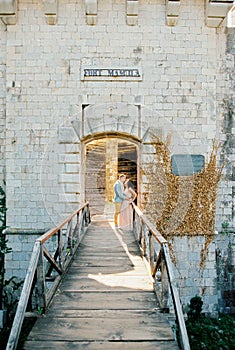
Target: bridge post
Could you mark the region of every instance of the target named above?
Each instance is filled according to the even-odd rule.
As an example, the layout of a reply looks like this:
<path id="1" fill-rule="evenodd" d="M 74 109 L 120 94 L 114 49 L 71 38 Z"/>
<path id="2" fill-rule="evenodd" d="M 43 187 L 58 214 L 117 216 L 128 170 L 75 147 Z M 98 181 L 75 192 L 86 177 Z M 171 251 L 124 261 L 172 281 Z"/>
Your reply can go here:
<path id="1" fill-rule="evenodd" d="M 169 291 L 168 278 L 166 264 L 164 254 L 162 254 L 161 267 L 161 284 L 162 288 L 161 295 L 161 308 L 163 312 L 169 312 L 168 297 L 169 299 Z"/>
<path id="2" fill-rule="evenodd" d="M 62 270 L 62 263 L 63 265 L 62 258 L 62 248 L 63 250 L 62 245 L 62 231 L 60 228 L 58 231 L 58 253 L 59 265 Z"/>
<path id="3" fill-rule="evenodd" d="M 151 273 L 151 275 L 154 269 L 154 252 L 152 238 L 152 234 L 149 230 L 149 236 L 148 234 L 149 238 L 149 260 Z"/>
<path id="4" fill-rule="evenodd" d="M 37 297 L 38 311 L 43 310 L 43 314 L 45 312 L 46 308 L 46 294 L 45 277 L 44 268 L 43 253 L 43 249 L 41 241 L 40 244 L 40 250 L 38 263 L 37 268 L 37 280 L 36 284 L 37 292 Z"/>

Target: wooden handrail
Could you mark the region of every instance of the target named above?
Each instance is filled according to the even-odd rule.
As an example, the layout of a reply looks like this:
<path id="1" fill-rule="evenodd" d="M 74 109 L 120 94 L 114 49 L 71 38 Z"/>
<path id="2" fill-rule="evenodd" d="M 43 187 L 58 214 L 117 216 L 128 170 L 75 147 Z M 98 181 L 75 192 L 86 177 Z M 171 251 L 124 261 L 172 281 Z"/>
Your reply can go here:
<path id="1" fill-rule="evenodd" d="M 140 217 L 147 227 L 151 232 L 155 239 L 157 240 L 159 244 L 163 244 L 168 242 L 164 239 L 164 238 L 157 230 L 154 226 L 142 212 L 133 202 L 132 205 L 135 211 L 139 217 Z"/>
<path id="2" fill-rule="evenodd" d="M 179 329 L 181 346 L 183 350 L 190 350 L 190 345 L 182 309 L 182 307 L 173 271 L 172 264 L 169 253 L 168 242 L 164 238 L 136 205 L 132 203 L 134 211 L 134 233 L 140 245 L 143 255 L 149 263 L 152 277 L 155 278 L 158 269 L 161 268 L 161 287 L 162 289 L 161 294 L 162 300 L 159 300 L 163 309 L 166 309 L 166 303 L 168 299 L 168 284 L 166 284 L 165 275 L 167 275 L 167 277 L 171 293 L 176 317 Z M 159 250 L 157 251 L 153 244 L 153 239 L 159 244 Z"/>
<path id="3" fill-rule="evenodd" d="M 51 237 L 56 233 L 63 227 L 79 212 L 87 206 L 90 204 L 87 201 L 85 204 L 80 207 L 72 214 L 58 226 L 46 232 L 41 236 L 37 239 L 40 241 L 43 243 L 44 243 Z"/>
<path id="4" fill-rule="evenodd" d="M 26 275 L 13 323 L 6 350 L 16 350 L 20 334 L 28 303 L 34 289 L 37 285 L 38 296 L 38 307 L 45 312 L 54 294 L 63 274 L 66 270 L 81 240 L 84 229 L 90 222 L 89 202 L 86 202 L 64 221 L 58 226 L 48 231 L 37 239 L 34 244 L 33 250 Z M 58 235 L 57 248 L 53 257 L 50 251 L 44 247 L 44 243 L 56 234 Z M 54 282 L 49 290 L 46 289 L 46 279 L 49 277 L 53 270 L 59 275 L 53 277 Z M 62 228 L 66 228 L 68 224 L 68 234 L 66 234 L 64 246 L 62 244 Z M 50 264 L 50 268 L 45 271 L 44 264 L 44 258 Z M 76 218 L 75 226 L 73 230 L 72 226 L 72 220 Z M 73 238 L 77 242 L 73 243 Z M 36 278 L 36 284 L 33 282 Z"/>

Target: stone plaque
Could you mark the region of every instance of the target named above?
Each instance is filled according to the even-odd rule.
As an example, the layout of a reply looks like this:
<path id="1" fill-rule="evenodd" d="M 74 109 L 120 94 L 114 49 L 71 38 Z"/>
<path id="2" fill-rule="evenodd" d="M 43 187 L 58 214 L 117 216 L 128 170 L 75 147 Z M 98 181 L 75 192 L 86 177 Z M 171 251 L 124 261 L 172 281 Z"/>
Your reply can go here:
<path id="1" fill-rule="evenodd" d="M 187 176 L 195 174 L 199 172 L 204 166 L 204 156 L 202 155 L 192 155 L 176 154 L 171 157 L 172 173 L 176 175 L 183 176 Z"/>

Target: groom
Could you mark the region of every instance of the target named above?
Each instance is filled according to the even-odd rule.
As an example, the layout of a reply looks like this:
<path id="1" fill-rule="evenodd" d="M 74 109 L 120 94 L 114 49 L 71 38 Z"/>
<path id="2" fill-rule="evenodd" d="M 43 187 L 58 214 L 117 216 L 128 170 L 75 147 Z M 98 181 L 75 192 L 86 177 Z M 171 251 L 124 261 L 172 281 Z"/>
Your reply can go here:
<path id="1" fill-rule="evenodd" d="M 114 186 L 114 190 L 115 196 L 114 195 L 115 208 L 114 221 L 115 227 L 118 227 L 118 220 L 121 208 L 122 203 L 126 198 L 127 197 L 123 194 L 124 190 L 124 183 L 126 179 L 126 177 L 124 174 L 120 174 L 119 179 L 115 182 Z"/>

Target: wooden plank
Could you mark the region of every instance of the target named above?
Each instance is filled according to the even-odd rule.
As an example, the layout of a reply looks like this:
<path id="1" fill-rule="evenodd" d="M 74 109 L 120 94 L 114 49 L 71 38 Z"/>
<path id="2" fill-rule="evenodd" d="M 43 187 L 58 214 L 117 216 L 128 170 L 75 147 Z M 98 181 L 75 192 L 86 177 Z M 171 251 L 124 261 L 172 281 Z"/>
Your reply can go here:
<path id="1" fill-rule="evenodd" d="M 101 319 L 73 318 L 60 318 L 58 317 L 53 319 L 53 330 L 51 327 L 51 318 L 38 319 L 28 339 L 38 340 L 42 339 L 47 340 L 56 340 L 85 341 L 116 340 L 135 341 L 142 340 L 150 341 L 173 340 L 174 338 L 171 330 L 166 323 L 158 323 L 152 318 L 148 318 L 144 321 L 136 318 L 128 319 L 123 318 L 117 319 L 99 318 Z M 49 328 L 51 332 L 47 332 Z"/>
<path id="2" fill-rule="evenodd" d="M 121 246 L 121 244 L 120 240 L 125 244 L 129 245 L 130 244 L 136 244 L 137 240 L 133 237 L 127 237 L 124 235 L 126 234 L 121 232 L 117 234 L 119 235 L 119 239 L 116 237 L 110 235 L 103 232 L 99 233 L 95 236 L 89 235 L 91 236 L 84 236 L 87 238 L 82 241 L 82 244 L 90 246 L 98 243 L 102 243 L 103 245 L 108 243 L 111 244 L 115 244 L 115 246 Z"/>
<path id="3" fill-rule="evenodd" d="M 163 342 L 161 341 L 142 341 L 138 342 L 136 341 L 132 342 L 122 341 L 97 341 L 93 342 L 89 341 L 84 342 L 70 341 L 69 342 L 63 341 L 49 341 L 40 340 L 36 341 L 27 341 L 24 346 L 24 350 L 38 350 L 42 349 L 47 350 L 104 350 L 111 350 L 109 349 L 116 350 L 180 350 L 174 341 Z"/>
<path id="4" fill-rule="evenodd" d="M 70 267 L 69 274 L 69 276 L 77 275 L 82 276 L 86 276 L 92 274 L 115 274 L 124 275 L 137 276 L 142 275 L 146 277 L 147 273 L 146 267 L 142 266 L 138 266 L 138 268 L 133 268 L 135 267 L 128 265 L 124 266 L 119 264 L 119 265 L 115 266 L 111 266 L 101 267 L 97 266 L 91 267 L 79 267 L 79 268 L 75 266 Z"/>
<path id="5" fill-rule="evenodd" d="M 118 255 L 123 254 L 124 256 L 127 255 L 127 254 L 123 247 L 117 246 L 109 246 L 107 245 L 102 247 L 88 246 L 89 245 L 85 246 L 83 245 L 79 247 L 77 254 L 82 254 L 80 255 L 88 254 L 92 255 L 94 254 L 103 256 L 108 255 Z M 132 254 L 139 255 L 139 248 L 134 245 L 128 245 L 128 253 Z"/>
<path id="6" fill-rule="evenodd" d="M 133 290 L 153 290 L 153 285 L 150 280 L 147 274 L 144 276 L 142 275 L 138 276 L 126 275 L 128 276 L 111 274 L 110 275 L 90 274 L 89 276 L 67 275 L 64 279 L 60 289 L 63 291 L 74 290 L 90 290 L 94 291 L 105 290 L 112 290 L 116 289 L 121 290 L 128 290 L 126 289 Z"/>
<path id="7" fill-rule="evenodd" d="M 60 308 L 64 310 L 66 309 L 83 310 L 87 309 L 92 310 L 103 310 L 107 309 L 116 310 L 132 310 L 130 309 L 139 310 L 148 309 L 153 310 L 157 305 L 156 298 L 153 292 L 139 291 L 116 291 L 114 287 L 110 292 L 106 291 L 102 292 L 89 291 L 77 292 L 72 292 L 64 291 L 63 293 L 55 295 L 53 302 L 53 306 L 55 309 Z"/>
<path id="8" fill-rule="evenodd" d="M 129 257 L 120 257 L 118 256 L 114 258 L 109 256 L 103 257 L 101 260 L 99 256 L 93 256 L 91 257 L 87 256 L 85 257 L 80 257 L 76 259 L 73 260 L 73 265 L 72 263 L 73 268 L 82 267 L 108 267 L 112 266 L 113 267 L 117 267 L 122 266 L 123 268 L 137 266 L 136 262 L 135 265 L 127 258 Z"/>
<path id="9" fill-rule="evenodd" d="M 107 309 L 101 310 L 92 310 L 86 309 L 88 310 L 58 309 L 48 310 L 46 317 L 51 319 L 59 317 L 62 318 L 95 318 L 99 319 L 103 318 L 114 319 L 124 319 L 122 318 L 128 319 L 137 318 L 140 320 L 144 321 L 148 318 L 152 318 L 159 323 L 166 323 L 166 318 L 165 314 L 160 313 L 159 309 L 148 310 L 144 309 L 138 310 L 132 309 L 134 310 L 111 310 Z"/>

